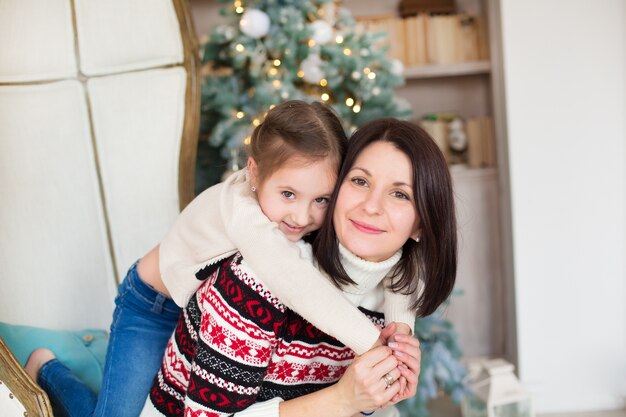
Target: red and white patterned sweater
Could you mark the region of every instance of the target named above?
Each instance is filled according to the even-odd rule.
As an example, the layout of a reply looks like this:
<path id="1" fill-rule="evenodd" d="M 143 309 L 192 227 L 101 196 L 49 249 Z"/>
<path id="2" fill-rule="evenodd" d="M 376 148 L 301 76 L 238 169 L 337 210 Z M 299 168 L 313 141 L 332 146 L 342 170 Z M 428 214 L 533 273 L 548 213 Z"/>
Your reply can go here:
<path id="1" fill-rule="evenodd" d="M 182 312 L 177 327 L 168 344 L 163 362 L 141 416 L 170 416 L 201 417 L 231 415 L 245 409 L 254 403 L 278 397 L 288 400 L 325 388 L 338 380 L 354 357 L 353 351 L 333 338 L 320 331 L 275 298 L 242 262 L 242 256 L 238 253 L 213 265 L 205 267 L 196 274 L 198 279 L 207 279 Z M 384 325 L 383 315 L 360 308 L 377 324 Z"/>

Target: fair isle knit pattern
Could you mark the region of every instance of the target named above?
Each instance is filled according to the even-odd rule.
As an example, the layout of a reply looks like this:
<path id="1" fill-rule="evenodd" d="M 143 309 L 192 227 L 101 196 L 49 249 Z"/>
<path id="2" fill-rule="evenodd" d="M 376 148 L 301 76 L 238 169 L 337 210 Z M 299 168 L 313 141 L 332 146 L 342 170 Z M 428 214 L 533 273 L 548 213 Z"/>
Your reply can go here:
<path id="1" fill-rule="evenodd" d="M 207 279 L 182 312 L 177 327 L 168 344 L 161 367 L 141 416 L 167 416 L 208 417 L 229 415 L 245 409 L 254 403 L 280 397 L 286 400 L 308 394 L 331 385 L 339 379 L 354 357 L 354 352 L 333 338 L 325 334 L 282 304 L 254 277 L 247 274 L 239 253 L 207 267 L 197 273 L 198 279 Z M 363 310 L 377 325 L 384 322 L 382 315 Z"/>

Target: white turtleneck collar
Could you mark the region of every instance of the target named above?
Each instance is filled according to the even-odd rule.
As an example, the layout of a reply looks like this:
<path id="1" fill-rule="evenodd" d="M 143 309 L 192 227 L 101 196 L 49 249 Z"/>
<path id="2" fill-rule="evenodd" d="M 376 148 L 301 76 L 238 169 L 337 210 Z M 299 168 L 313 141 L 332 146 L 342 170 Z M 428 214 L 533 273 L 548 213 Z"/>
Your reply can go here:
<path id="1" fill-rule="evenodd" d="M 341 264 L 348 275 L 357 285 L 353 284 L 343 287 L 343 292 L 357 296 L 365 294 L 369 292 L 377 286 L 389 272 L 400 260 L 402 253 L 402 249 L 398 250 L 393 256 L 386 260 L 381 262 L 373 262 L 365 260 L 355 255 L 342 245 L 338 243 Z"/>

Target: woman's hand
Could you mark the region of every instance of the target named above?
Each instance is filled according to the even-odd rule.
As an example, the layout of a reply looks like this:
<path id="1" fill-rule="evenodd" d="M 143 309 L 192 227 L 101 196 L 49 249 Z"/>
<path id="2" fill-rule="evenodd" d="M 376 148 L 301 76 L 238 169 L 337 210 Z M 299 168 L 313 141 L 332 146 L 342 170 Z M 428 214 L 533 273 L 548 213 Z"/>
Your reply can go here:
<path id="1" fill-rule="evenodd" d="M 337 397 L 341 399 L 347 415 L 351 415 L 361 411 L 368 412 L 382 407 L 390 403 L 393 397 L 399 393 L 401 384 L 397 381 L 402 371 L 398 368 L 399 362 L 392 353 L 392 349 L 386 346 L 380 346 L 369 351 L 355 359 L 335 386 Z M 394 381 L 389 387 L 384 379 L 388 373 Z"/>
<path id="2" fill-rule="evenodd" d="M 391 405 L 411 397 L 416 394 L 420 370 L 421 354 L 419 340 L 415 337 L 402 334 L 395 334 L 392 341 L 388 341 L 388 345 L 393 351 L 393 355 L 398 359 L 399 363 L 398 367 L 400 374 L 406 381 L 406 385 L 403 390 L 399 390 L 398 394 L 391 399 Z"/>

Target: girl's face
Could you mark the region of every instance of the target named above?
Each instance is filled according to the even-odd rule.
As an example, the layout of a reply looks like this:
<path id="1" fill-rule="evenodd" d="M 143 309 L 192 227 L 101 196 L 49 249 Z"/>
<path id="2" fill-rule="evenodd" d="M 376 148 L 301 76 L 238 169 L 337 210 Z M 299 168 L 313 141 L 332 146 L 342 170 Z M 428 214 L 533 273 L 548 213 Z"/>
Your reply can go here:
<path id="1" fill-rule="evenodd" d="M 408 157 L 391 143 L 379 141 L 368 145 L 357 157 L 340 188 L 333 217 L 333 224 L 339 242 L 351 252 L 363 259 L 376 262 L 388 259 L 403 246 L 407 239 L 418 237 L 420 220 L 417 213 L 413 191 L 412 166 Z"/>
<path id="2" fill-rule="evenodd" d="M 280 229 L 290 241 L 295 242 L 307 234 L 320 228 L 322 224 L 337 177 L 337 166 L 330 158 L 326 158 L 312 162 L 304 157 L 296 157 L 284 164 L 262 182 L 257 184 L 257 170 L 255 159 L 249 158 L 248 165 L 252 181 L 257 187 L 257 196 L 260 207 L 264 214 L 273 222 L 277 223 Z"/>

